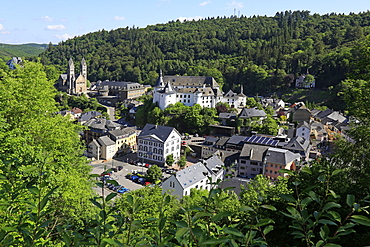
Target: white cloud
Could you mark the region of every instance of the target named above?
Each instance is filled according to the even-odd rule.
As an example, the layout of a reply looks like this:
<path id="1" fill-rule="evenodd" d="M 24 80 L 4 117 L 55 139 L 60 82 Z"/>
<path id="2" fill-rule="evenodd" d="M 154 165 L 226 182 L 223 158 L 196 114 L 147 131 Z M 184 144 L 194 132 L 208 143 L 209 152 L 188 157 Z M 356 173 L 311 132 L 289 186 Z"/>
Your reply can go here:
<path id="1" fill-rule="evenodd" d="M 201 3 L 200 2 L 199 6 L 203 6 L 207 5 L 211 3 L 211 1 L 206 1 Z"/>
<path id="2" fill-rule="evenodd" d="M 5 30 L 5 29 L 1 23 L 0 26 L 0 30 Z"/>
<path id="3" fill-rule="evenodd" d="M 226 4 L 231 8 L 237 8 L 239 9 L 244 7 L 244 3 L 242 2 L 238 2 L 234 0 L 235 1 L 229 2 Z"/>
<path id="4" fill-rule="evenodd" d="M 46 30 L 58 31 L 66 29 L 66 27 L 64 25 L 60 24 L 58 25 L 47 25 Z"/>
<path id="5" fill-rule="evenodd" d="M 55 35 L 55 37 L 61 40 L 65 40 L 70 39 L 75 37 L 75 36 L 67 34 L 66 32 L 65 34 L 61 35 Z"/>
<path id="6" fill-rule="evenodd" d="M 188 21 L 195 20 L 199 20 L 203 18 L 204 17 L 198 16 L 194 16 L 196 17 L 181 17 L 177 18 L 180 22 L 184 22 L 185 20 Z"/>
<path id="7" fill-rule="evenodd" d="M 0 32 L 0 34 L 6 35 L 11 33 L 8 31 L 4 31 Z"/>
<path id="8" fill-rule="evenodd" d="M 114 16 L 114 20 L 119 21 L 125 20 L 125 17 L 121 16 Z"/>
<path id="9" fill-rule="evenodd" d="M 45 17 L 41 17 L 41 20 L 45 22 L 52 22 L 55 20 L 53 18 L 48 16 L 43 16 Z"/>

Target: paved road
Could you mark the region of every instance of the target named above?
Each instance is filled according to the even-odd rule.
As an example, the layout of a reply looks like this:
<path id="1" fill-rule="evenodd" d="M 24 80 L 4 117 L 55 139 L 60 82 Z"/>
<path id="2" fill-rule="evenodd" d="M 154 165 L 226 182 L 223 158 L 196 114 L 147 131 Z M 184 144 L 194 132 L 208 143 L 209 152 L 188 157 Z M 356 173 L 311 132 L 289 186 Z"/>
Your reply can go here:
<path id="1" fill-rule="evenodd" d="M 122 166 L 124 168 L 120 171 L 113 173 L 112 178 L 118 182 L 121 185 L 131 190 L 134 190 L 142 188 L 143 186 L 132 181 L 124 177 L 129 173 L 132 173 L 134 170 L 146 172 L 147 168 L 143 167 L 140 167 L 128 164 L 128 163 L 116 160 L 111 161 L 102 163 L 94 163 L 90 164 L 93 168 L 91 173 L 94 174 L 100 174 L 105 171 L 113 167 Z M 99 193 L 100 195 L 101 193 L 101 188 L 97 188 Z"/>

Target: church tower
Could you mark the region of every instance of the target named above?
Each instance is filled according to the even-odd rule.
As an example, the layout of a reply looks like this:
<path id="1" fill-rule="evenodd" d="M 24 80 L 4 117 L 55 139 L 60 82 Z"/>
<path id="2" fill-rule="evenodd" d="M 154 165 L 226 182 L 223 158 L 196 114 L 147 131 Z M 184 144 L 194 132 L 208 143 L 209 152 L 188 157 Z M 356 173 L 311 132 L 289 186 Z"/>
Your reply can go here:
<path id="1" fill-rule="evenodd" d="M 74 64 L 72 58 L 70 58 L 68 65 L 67 74 L 67 78 L 68 90 L 70 94 L 73 94 L 75 91 L 75 84 L 74 86 L 75 80 L 75 69 Z"/>
<path id="2" fill-rule="evenodd" d="M 83 77 L 87 80 L 87 67 L 86 62 L 84 58 L 82 58 L 81 65 L 81 73 Z"/>

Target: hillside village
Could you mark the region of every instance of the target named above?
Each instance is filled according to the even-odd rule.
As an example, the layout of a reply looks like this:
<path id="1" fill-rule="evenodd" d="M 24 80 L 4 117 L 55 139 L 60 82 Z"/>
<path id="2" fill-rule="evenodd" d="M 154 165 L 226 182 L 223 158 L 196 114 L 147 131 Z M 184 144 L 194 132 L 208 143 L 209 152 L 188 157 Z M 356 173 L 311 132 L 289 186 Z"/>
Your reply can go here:
<path id="1" fill-rule="evenodd" d="M 186 184 L 180 174 L 187 171 L 187 176 L 195 178 L 199 172 L 196 168 L 210 162 L 215 164 L 224 171 L 212 179 L 222 179 L 226 172 L 233 169 L 237 185 L 262 174 L 275 182 L 278 177 L 288 175 L 279 173 L 280 169 L 295 170 L 299 169 L 310 161 L 331 152 L 332 141 L 340 137 L 351 139 L 345 135 L 349 127 L 349 120 L 339 112 L 328 109 L 324 110 L 308 109 L 304 102 L 288 103 L 275 97 L 249 97 L 244 94 L 242 86 L 238 92 L 223 92 L 214 78 L 205 76 L 167 76 L 160 71 L 157 82 L 153 88 L 148 85 L 142 85 L 136 82 L 102 81 L 92 83 L 89 89 L 87 85 L 87 72 L 86 63 L 82 59 L 81 66 L 82 75 L 75 76 L 73 60 L 69 59 L 67 73 L 61 75 L 56 88 L 73 95 L 85 94 L 98 100 L 101 104 L 112 107 L 121 104 L 127 107 L 131 119 L 135 119 L 136 110 L 144 103 L 138 99 L 145 95 L 152 97 L 152 102 L 163 110 L 172 105 L 179 103 L 189 106 L 199 105 L 203 107 L 214 108 L 220 103 L 228 105 L 233 112 L 220 112 L 218 116 L 219 124 L 209 126 L 211 132 L 206 136 L 189 135 L 173 127 L 151 124 L 147 124 L 141 129 L 126 121 L 124 117 L 117 121 L 104 119 L 98 111 L 83 112 L 77 108 L 58 113 L 69 117 L 87 127 L 81 135 L 86 145 L 86 156 L 96 160 L 108 161 L 128 155 L 133 162 L 147 164 L 147 166 L 157 165 L 163 169 L 167 167 L 166 161 L 171 155 L 176 165 L 182 155 L 189 156 L 185 167 L 179 167 L 170 179 L 161 182 L 164 190 L 174 189 L 175 194 L 187 195 L 191 188 L 207 188 L 204 183 L 207 175 L 200 179 L 189 179 Z M 238 127 L 236 123 L 240 120 L 262 124 L 267 117 L 268 108 L 273 110 L 272 118 L 280 121 L 276 135 L 261 134 L 246 127 Z M 247 101 L 251 98 L 255 99 L 260 107 L 248 108 Z M 176 182 L 181 184 L 182 192 L 177 191 Z M 299 76 L 296 84 L 302 83 L 304 76 Z"/>
<path id="2" fill-rule="evenodd" d="M 55 45 L 51 44 L 37 57 L 25 57 L 21 54 L 8 55 L 0 63 L 0 190 L 0 246 L 292 246 L 366 246 L 370 244 L 369 218 L 370 174 L 369 124 L 370 68 L 370 12 L 343 14 L 312 14 L 308 11 L 284 11 L 271 16 L 251 16 L 211 17 L 195 21 L 171 21 L 165 24 L 150 25 L 145 28 L 129 27 L 109 31 L 103 30 L 72 38 Z"/>

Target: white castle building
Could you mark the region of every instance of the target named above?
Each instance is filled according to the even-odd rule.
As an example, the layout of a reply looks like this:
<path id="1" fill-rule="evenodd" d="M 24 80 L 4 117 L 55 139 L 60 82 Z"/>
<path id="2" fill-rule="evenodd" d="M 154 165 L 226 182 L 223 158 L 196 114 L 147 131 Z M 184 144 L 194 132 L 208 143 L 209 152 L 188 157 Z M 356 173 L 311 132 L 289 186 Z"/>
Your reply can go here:
<path id="1" fill-rule="evenodd" d="M 198 104 L 203 107 L 214 108 L 218 102 L 229 103 L 230 106 L 235 107 L 245 107 L 246 96 L 242 93 L 240 94 L 233 93 L 230 89 L 225 99 L 219 85 L 213 77 L 201 76 L 163 76 L 161 70 L 160 75 L 154 88 L 153 99 L 153 103 L 157 103 L 162 110 L 172 104 L 172 105 L 178 102 L 185 104 L 183 105 L 191 106 Z"/>

